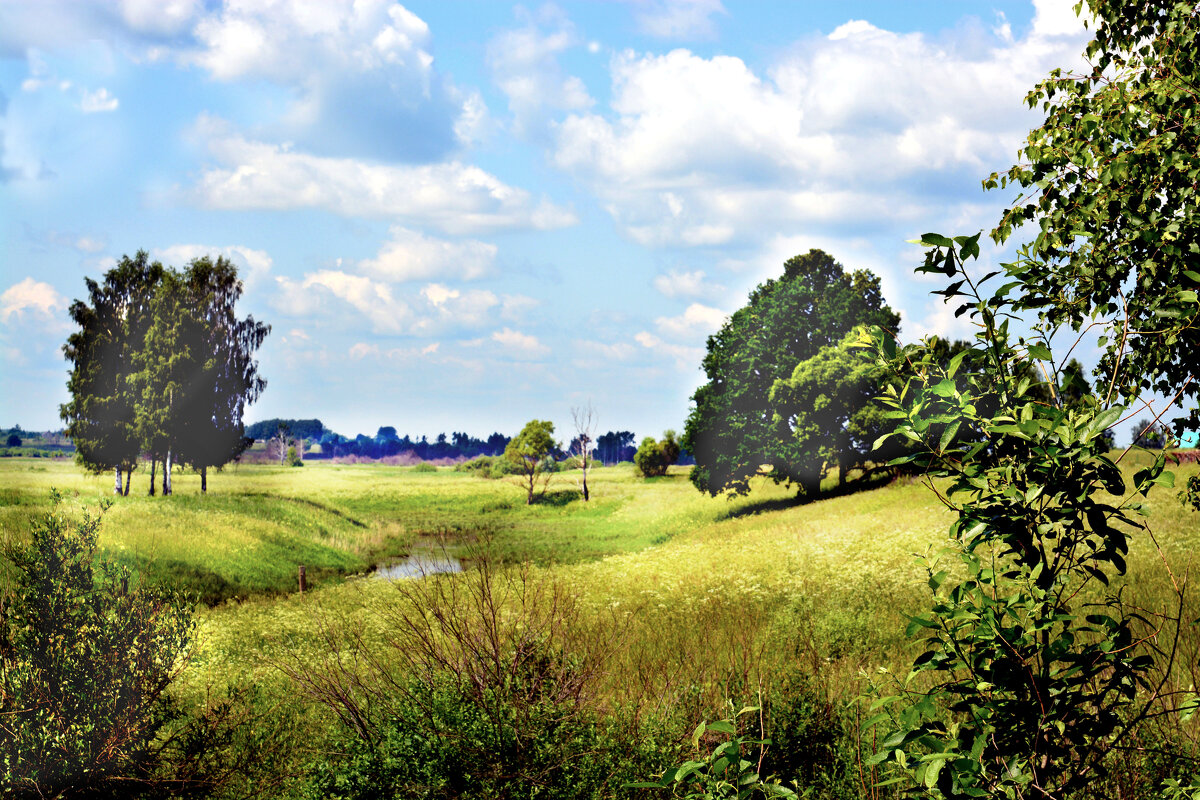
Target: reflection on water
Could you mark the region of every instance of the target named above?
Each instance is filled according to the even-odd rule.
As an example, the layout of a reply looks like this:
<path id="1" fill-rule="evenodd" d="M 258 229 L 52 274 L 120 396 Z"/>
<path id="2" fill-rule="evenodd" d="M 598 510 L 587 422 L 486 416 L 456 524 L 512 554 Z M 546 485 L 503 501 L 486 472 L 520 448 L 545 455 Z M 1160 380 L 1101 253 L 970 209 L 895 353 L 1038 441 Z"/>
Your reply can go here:
<path id="1" fill-rule="evenodd" d="M 432 574 L 461 572 L 463 568 L 459 559 L 445 554 L 415 553 L 399 561 L 385 565 L 380 565 L 374 572 L 375 577 L 390 580 L 419 577 Z"/>

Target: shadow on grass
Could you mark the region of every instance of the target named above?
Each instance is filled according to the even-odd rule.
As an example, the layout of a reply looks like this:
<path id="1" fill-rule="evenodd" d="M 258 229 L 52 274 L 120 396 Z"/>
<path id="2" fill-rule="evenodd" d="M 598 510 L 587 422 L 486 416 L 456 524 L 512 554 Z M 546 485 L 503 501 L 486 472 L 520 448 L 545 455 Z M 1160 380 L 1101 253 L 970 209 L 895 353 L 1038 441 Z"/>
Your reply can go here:
<path id="1" fill-rule="evenodd" d="M 791 497 L 778 498 L 751 503 L 736 509 L 732 509 L 718 516 L 717 520 L 727 520 L 806 505 L 815 501 L 835 498 L 873 490 L 889 485 L 895 477 L 888 471 L 882 471 L 878 473 L 851 480 L 840 486 L 835 486 L 825 489 L 815 496 L 808 496 L 801 494 Z"/>
<path id="2" fill-rule="evenodd" d="M 546 492 L 534 498 L 534 505 L 545 505 L 557 507 L 563 507 L 582 498 L 582 492 L 574 489 L 558 489 L 558 490 Z"/>

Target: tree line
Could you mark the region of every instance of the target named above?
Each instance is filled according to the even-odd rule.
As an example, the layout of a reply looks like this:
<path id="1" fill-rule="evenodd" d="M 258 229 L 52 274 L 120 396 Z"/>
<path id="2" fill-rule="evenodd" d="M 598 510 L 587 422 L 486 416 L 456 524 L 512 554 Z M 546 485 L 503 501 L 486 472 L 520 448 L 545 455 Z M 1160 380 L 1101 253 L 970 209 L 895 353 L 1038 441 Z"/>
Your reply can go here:
<path id="1" fill-rule="evenodd" d="M 382 458 L 409 453 L 422 460 L 471 458 L 502 455 L 512 438 L 496 431 L 484 439 L 471 436 L 464 432 L 439 433 L 432 441 L 425 434 L 417 438 L 408 434 L 400 436 L 394 426 L 381 426 L 373 436 L 359 434 L 351 438 L 331 430 L 319 419 L 289 419 L 273 418 L 253 423 L 245 427 L 245 436 L 256 441 L 269 441 L 280 438 L 289 441 L 302 439 L 320 446 L 320 454 L 308 453 L 305 458 L 326 458 L 352 456 L 367 458 Z M 595 445 L 588 450 L 589 458 L 606 465 L 632 460 L 636 451 L 634 433 L 629 431 L 610 431 L 594 438 L 586 436 L 586 444 L 580 435 L 573 437 L 564 450 L 557 442 L 548 453 L 559 461 L 571 455 L 580 455 L 585 444 Z"/>
<path id="2" fill-rule="evenodd" d="M 162 494 L 171 494 L 172 466 L 186 463 L 200 472 L 202 492 L 207 490 L 207 470 L 233 461 L 250 444 L 242 420 L 245 406 L 257 400 L 267 383 L 258 373 L 255 355 L 271 328 L 251 317 L 239 319 L 234 308 L 244 289 L 235 266 L 225 257 L 196 259 L 181 270 L 165 267 L 140 250 L 133 258 L 126 256 L 99 281 L 87 279 L 88 299 L 75 301 L 68 312 L 80 329 L 70 335 L 62 350 L 71 367 L 68 382 L 71 399 L 59 408 L 79 463 L 94 472 L 114 472 L 114 493 L 128 495 L 131 476 L 144 456 L 151 462 L 150 494 L 155 493 L 155 470 L 162 465 Z"/>

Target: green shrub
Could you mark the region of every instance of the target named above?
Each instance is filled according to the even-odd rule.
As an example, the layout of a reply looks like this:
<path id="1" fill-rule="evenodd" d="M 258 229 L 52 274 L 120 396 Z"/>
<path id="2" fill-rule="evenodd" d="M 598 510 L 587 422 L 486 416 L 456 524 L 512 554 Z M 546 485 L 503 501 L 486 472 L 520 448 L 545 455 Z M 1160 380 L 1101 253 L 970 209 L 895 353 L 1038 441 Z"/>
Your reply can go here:
<path id="1" fill-rule="evenodd" d="M 680 452 L 680 448 L 674 430 L 666 430 L 662 441 L 657 441 L 652 437 L 644 438 L 634 457 L 634 462 L 637 473 L 645 477 L 651 477 L 665 475 L 668 467 L 678 459 Z"/>
<path id="2" fill-rule="evenodd" d="M 617 788 L 661 762 L 672 747 L 656 752 L 657 738 L 640 734 L 630 721 L 614 716 L 603 718 L 556 701 L 553 686 L 547 686 L 539 702 L 530 707 L 500 696 L 515 687 L 491 687 L 489 701 L 481 704 L 465 682 L 444 675 L 435 682 L 413 681 L 403 691 L 407 701 L 396 705 L 367 738 L 343 728 L 332 744 L 335 755 L 321 758 L 313 765 L 307 793 L 312 798 L 336 797 L 351 800 L 382 797 L 441 798 L 587 798 L 612 796 Z M 543 676 L 517 673 L 512 680 L 527 689 Z"/>
<path id="3" fill-rule="evenodd" d="M 192 607 L 177 596 L 135 584 L 129 570 L 96 560 L 99 516 L 88 516 L 70 523 L 56 506 L 60 497 L 54 492 L 56 508 L 32 524 L 29 545 L 10 547 L 5 554 L 18 580 L 0 604 L 0 743 L 0 757 L 8 790 L 20 795 L 107 794 L 130 795 L 150 785 L 163 754 L 155 746 L 156 736 L 171 715 L 165 692 L 177 673 L 193 632 Z"/>
<path id="4" fill-rule="evenodd" d="M 416 473 L 436 473 L 438 470 L 435 465 L 425 461 L 422 461 L 413 467 L 412 471 Z"/>
<path id="5" fill-rule="evenodd" d="M 287 466 L 296 467 L 303 467 L 304 463 L 295 446 L 289 446 L 286 454 L 285 463 Z"/>

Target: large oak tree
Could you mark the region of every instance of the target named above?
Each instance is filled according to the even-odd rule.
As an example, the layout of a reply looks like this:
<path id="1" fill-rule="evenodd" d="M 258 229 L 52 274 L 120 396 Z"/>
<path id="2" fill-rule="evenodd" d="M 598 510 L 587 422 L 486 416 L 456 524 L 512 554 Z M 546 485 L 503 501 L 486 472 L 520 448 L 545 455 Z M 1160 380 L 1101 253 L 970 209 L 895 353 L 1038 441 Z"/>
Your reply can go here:
<path id="1" fill-rule="evenodd" d="M 742 494 L 748 492 L 750 479 L 766 466 L 773 480 L 798 484 L 808 493 L 819 487 L 821 467 L 808 458 L 797 459 L 789 455 L 795 450 L 793 437 L 775 423 L 775 409 L 769 396 L 776 380 L 791 378 L 797 365 L 816 355 L 824 347 L 835 345 L 857 325 L 877 325 L 896 333 L 900 316 L 885 304 L 878 277 L 865 269 L 848 273 L 833 257 L 818 249 L 786 260 L 782 277 L 764 282 L 751 293 L 747 305 L 737 311 L 717 333 L 710 337 L 703 367 L 708 381 L 693 394 L 693 405 L 680 444 L 697 459 L 690 477 L 698 489 L 714 495 L 727 491 Z"/>

